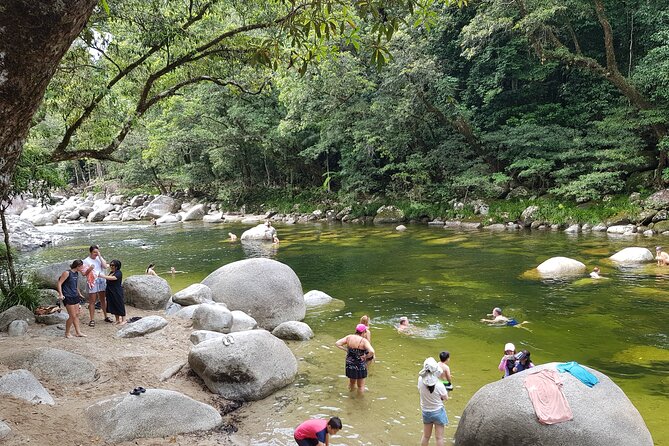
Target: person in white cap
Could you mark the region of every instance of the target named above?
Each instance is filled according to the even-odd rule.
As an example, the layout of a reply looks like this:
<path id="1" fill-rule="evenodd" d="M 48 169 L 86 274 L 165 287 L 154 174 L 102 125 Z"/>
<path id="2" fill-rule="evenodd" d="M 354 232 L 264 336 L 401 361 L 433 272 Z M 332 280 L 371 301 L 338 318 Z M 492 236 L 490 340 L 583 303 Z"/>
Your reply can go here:
<path id="1" fill-rule="evenodd" d="M 499 370 L 504 373 L 503 378 L 509 376 L 513 367 L 515 360 L 514 356 L 516 352 L 514 344 L 509 342 L 505 344 L 504 349 L 504 354 L 502 358 L 498 367 Z"/>
<path id="2" fill-rule="evenodd" d="M 431 437 L 434 427 L 436 442 L 437 446 L 444 446 L 444 426 L 448 424 L 448 418 L 442 401 L 448 400 L 448 393 L 443 384 L 439 379 L 441 371 L 436 360 L 432 357 L 428 357 L 423 363 L 423 367 L 419 374 L 417 386 L 419 391 L 423 423 L 424 428 L 421 440 L 421 446 L 427 446 Z"/>
<path id="3" fill-rule="evenodd" d="M 661 246 L 657 246 L 656 249 L 656 255 L 657 265 L 660 266 L 664 266 L 669 265 L 669 254 L 666 252 L 664 252 Z"/>

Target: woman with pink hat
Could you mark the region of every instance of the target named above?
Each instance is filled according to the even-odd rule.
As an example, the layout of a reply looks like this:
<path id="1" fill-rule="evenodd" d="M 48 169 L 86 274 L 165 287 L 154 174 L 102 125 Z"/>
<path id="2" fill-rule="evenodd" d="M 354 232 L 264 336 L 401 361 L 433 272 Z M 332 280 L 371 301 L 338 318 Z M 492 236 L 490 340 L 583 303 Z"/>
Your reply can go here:
<path id="1" fill-rule="evenodd" d="M 349 380 L 349 391 L 351 391 L 357 386 L 359 392 L 364 392 L 365 388 L 365 380 L 367 376 L 367 369 L 366 360 L 373 357 L 375 353 L 371 343 L 363 336 L 367 330 L 367 326 L 363 324 L 358 324 L 354 334 L 350 334 L 336 342 L 337 348 L 347 351 L 345 366 L 346 375 Z"/>
<path id="2" fill-rule="evenodd" d="M 448 400 L 448 394 L 444 385 L 439 378 L 441 371 L 436 361 L 433 357 L 429 357 L 424 362 L 423 367 L 419 374 L 417 387 L 418 387 L 420 398 L 420 403 L 424 428 L 421 440 L 421 446 L 427 446 L 434 427 L 436 442 L 437 446 L 444 446 L 444 426 L 448 424 L 448 418 L 442 401 Z"/>

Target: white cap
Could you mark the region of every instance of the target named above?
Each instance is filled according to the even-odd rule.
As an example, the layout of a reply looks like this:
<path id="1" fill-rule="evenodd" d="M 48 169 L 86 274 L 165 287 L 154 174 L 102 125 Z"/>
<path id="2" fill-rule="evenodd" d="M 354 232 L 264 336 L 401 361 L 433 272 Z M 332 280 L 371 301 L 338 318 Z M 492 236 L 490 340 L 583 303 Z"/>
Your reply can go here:
<path id="1" fill-rule="evenodd" d="M 504 349 L 504 351 L 514 351 L 515 353 L 515 345 L 512 343 L 506 343 Z"/>

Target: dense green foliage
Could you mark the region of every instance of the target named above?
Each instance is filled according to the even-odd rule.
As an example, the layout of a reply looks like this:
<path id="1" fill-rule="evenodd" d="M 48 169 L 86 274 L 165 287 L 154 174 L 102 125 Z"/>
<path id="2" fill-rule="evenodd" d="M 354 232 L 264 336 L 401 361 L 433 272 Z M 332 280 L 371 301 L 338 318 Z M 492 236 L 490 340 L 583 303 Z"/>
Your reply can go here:
<path id="1" fill-rule="evenodd" d="M 88 161 L 67 161 L 60 169 L 72 181 L 98 176 L 120 179 L 127 189 L 167 192 L 178 189 L 220 200 L 230 206 L 257 202 L 287 208 L 291 202 L 335 201 L 346 204 L 394 201 L 415 215 L 450 212 L 449 199 L 500 198 L 521 185 L 533 195 L 566 203 L 598 200 L 607 195 L 650 190 L 669 181 L 666 132 L 669 112 L 669 1 L 560 1 L 478 1 L 461 8 L 436 2 L 388 2 L 388 8 L 364 9 L 365 2 L 316 2 L 325 8 L 307 9 L 289 20 L 283 17 L 297 2 L 190 2 L 141 2 L 122 0 L 110 3 L 110 15 L 97 15 L 61 66 L 33 128 L 28 146 L 63 161 L 89 157 Z M 124 163 L 90 161 L 112 157 Z"/>

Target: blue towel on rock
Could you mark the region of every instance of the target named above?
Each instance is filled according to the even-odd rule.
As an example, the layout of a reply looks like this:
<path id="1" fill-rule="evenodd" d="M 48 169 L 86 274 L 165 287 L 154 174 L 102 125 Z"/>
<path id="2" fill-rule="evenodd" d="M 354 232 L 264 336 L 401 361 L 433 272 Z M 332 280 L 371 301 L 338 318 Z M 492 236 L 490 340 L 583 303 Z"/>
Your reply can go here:
<path id="1" fill-rule="evenodd" d="M 560 373 L 568 372 L 578 379 L 582 382 L 589 387 L 592 387 L 599 382 L 598 378 L 588 371 L 583 367 L 575 361 L 563 363 L 557 365 L 556 368 Z"/>

